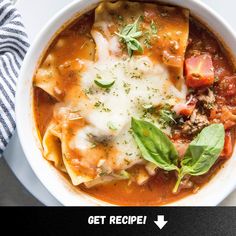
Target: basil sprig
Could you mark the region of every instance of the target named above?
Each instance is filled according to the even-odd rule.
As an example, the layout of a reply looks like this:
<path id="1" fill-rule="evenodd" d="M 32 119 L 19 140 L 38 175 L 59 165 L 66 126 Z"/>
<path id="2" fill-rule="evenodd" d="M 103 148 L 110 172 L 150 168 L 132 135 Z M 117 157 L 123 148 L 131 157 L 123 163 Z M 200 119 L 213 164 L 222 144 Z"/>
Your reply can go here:
<path id="1" fill-rule="evenodd" d="M 158 31 L 156 25 L 152 19 L 150 26 L 152 33 L 152 34 L 156 35 L 154 34 L 157 34 Z"/>
<path id="2" fill-rule="evenodd" d="M 181 162 L 181 167 L 176 184 L 172 192 L 177 192 L 180 183 L 183 177 L 187 174 L 194 176 L 202 175 L 208 172 L 210 168 L 211 168 L 218 158 L 224 146 L 224 142 L 225 134 L 224 126 L 221 124 L 212 124 L 202 130 L 199 134 L 189 145 L 184 157 Z"/>
<path id="3" fill-rule="evenodd" d="M 180 169 L 177 166 L 178 154 L 174 146 L 167 136 L 159 129 L 156 126 L 149 122 L 132 118 L 131 124 L 133 132 L 134 138 L 139 148 L 144 159 L 153 163 L 157 165 L 158 167 L 167 171 L 176 170 Z"/>
<path id="4" fill-rule="evenodd" d="M 178 178 L 175 186 L 173 190 L 174 194 L 177 191 L 183 177 L 187 174 L 195 176 L 204 174 L 209 171 L 209 170 L 216 161 L 222 150 L 224 146 L 224 142 L 225 132 L 223 124 L 213 124 L 203 129 L 194 140 L 190 143 L 188 148 L 179 166 L 178 161 L 178 154 L 173 144 L 165 134 L 159 129 L 154 125 L 149 122 L 132 118 L 131 124 L 133 132 L 134 138 L 139 148 L 144 159 L 153 163 L 157 165 L 158 167 L 167 171 L 176 170 L 178 173 Z"/>
<path id="5" fill-rule="evenodd" d="M 142 31 L 139 31 L 139 27 L 138 23 L 139 21 L 139 17 L 133 24 L 129 24 L 124 27 L 119 33 L 116 32 L 115 34 L 119 36 L 121 39 L 126 45 L 128 51 L 128 55 L 131 57 L 134 51 L 137 51 L 141 53 L 143 52 L 143 49 L 140 43 L 137 39 L 138 38 L 142 36 Z"/>

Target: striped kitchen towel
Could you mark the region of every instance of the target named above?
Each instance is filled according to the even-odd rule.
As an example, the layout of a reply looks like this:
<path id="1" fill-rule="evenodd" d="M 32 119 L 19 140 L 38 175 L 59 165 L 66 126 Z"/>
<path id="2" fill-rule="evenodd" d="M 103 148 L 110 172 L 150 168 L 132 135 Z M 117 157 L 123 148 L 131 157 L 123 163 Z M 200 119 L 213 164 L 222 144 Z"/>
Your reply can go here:
<path id="1" fill-rule="evenodd" d="M 21 17 L 9 0 L 0 0 L 0 156 L 1 156 L 13 133 L 15 129 L 15 116 L 14 112 L 15 108 L 14 103 L 16 87 L 17 79 L 21 65 L 27 50 L 29 46 L 28 39 L 24 27 L 22 23 Z"/>

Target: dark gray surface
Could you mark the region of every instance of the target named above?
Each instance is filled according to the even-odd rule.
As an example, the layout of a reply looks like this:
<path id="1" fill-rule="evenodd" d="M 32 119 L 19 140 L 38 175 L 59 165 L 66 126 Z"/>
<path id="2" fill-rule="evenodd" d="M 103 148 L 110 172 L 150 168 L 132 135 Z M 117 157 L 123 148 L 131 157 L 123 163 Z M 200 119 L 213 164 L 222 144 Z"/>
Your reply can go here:
<path id="1" fill-rule="evenodd" d="M 42 204 L 28 192 L 18 180 L 12 172 L 3 158 L 1 158 L 0 161 L 0 206 L 41 206 Z"/>

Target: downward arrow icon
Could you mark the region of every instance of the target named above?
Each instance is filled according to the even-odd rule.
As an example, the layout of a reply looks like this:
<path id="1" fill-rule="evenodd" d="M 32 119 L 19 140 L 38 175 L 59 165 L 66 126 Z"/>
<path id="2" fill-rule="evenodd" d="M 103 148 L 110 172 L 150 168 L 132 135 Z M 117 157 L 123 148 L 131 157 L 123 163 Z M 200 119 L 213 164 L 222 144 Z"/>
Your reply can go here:
<path id="1" fill-rule="evenodd" d="M 168 221 L 165 221 L 164 219 L 164 215 L 157 215 L 157 220 L 153 222 L 160 228 L 158 229 L 161 229 L 166 225 Z"/>

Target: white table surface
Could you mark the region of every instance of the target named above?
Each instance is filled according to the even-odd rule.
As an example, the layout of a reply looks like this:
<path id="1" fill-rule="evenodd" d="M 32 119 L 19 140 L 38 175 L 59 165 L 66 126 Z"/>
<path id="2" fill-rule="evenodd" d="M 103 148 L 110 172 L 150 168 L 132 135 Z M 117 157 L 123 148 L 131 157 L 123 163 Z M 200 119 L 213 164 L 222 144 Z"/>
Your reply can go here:
<path id="1" fill-rule="evenodd" d="M 18 138 L 16 133 L 12 139 L 7 149 L 4 154 L 5 159 L 11 169 L 19 180 L 31 194 L 35 196 L 41 202 L 46 205 L 56 206 L 60 204 L 45 188 L 37 178 L 31 169 L 24 155 L 20 146 Z M 26 27 L 30 42 L 33 42 L 39 31 L 45 24 L 49 19 L 52 16 L 60 9 L 73 0 L 18 0 L 16 4 L 17 7 L 22 16 L 24 23 Z M 236 0 L 202 0 L 226 19 L 231 26 L 236 30 L 236 16 L 235 12 L 236 6 Z M 219 205 L 223 206 L 236 206 L 236 191 L 234 191 Z"/>

